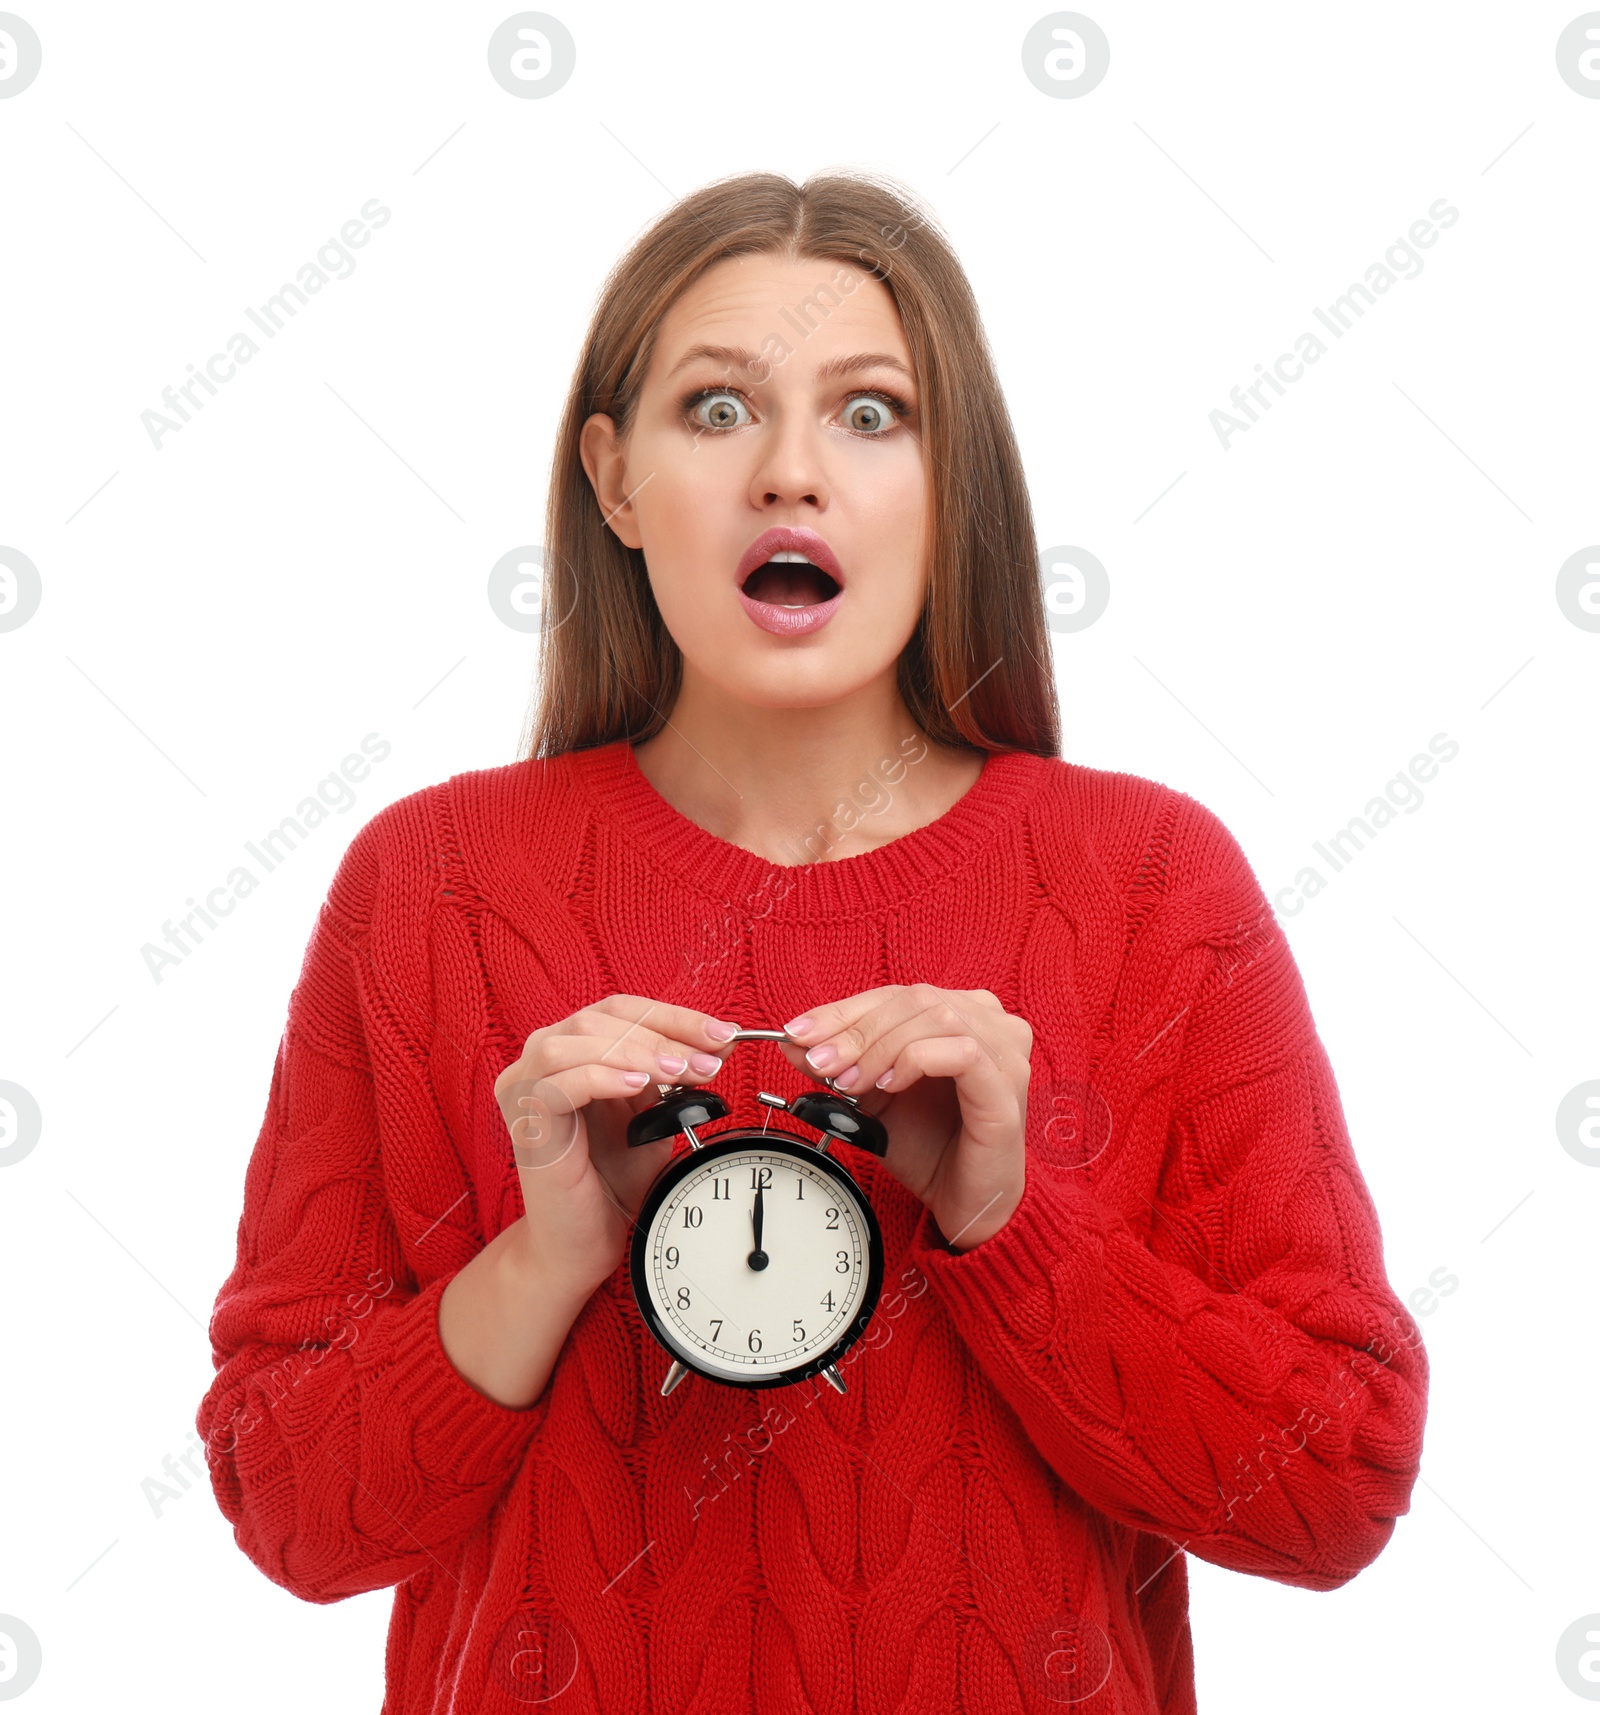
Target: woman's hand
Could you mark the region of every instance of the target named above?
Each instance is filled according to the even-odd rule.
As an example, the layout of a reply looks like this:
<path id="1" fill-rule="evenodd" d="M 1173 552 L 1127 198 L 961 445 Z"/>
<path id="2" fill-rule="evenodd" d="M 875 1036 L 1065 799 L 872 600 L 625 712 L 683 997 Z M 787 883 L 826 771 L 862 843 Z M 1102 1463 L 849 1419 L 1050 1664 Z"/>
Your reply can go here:
<path id="1" fill-rule="evenodd" d="M 493 1090 L 510 1132 L 526 1210 L 453 1275 L 439 1299 L 438 1331 L 442 1347 L 457 1371 L 478 1391 L 510 1408 L 527 1409 L 544 1391 L 569 1331 L 591 1295 L 621 1261 L 629 1229 L 647 1188 L 671 1152 L 671 1138 L 630 1151 L 625 1130 L 633 1114 L 657 1100 L 654 1083 L 699 1084 L 719 1071 L 735 1028 L 690 1009 L 629 995 L 613 995 L 528 1036 L 520 1056 L 497 1077 Z"/>
<path id="2" fill-rule="evenodd" d="M 527 1038 L 521 1055 L 495 1081 L 494 1092 L 509 1129 L 525 1205 L 525 1256 L 540 1278 L 564 1296 L 581 1302 L 612 1273 L 622 1258 L 628 1231 L 646 1192 L 672 1150 L 671 1138 L 630 1150 L 625 1129 L 634 1114 L 658 1100 L 657 1083 L 699 1085 L 719 1072 L 736 1026 L 694 1010 L 633 995 L 614 994 L 558 1022 L 535 1031 Z"/>
<path id="3" fill-rule="evenodd" d="M 1002 1228 L 1020 1202 L 1025 1182 L 1024 1127 L 1033 1032 L 1026 1020 L 1007 1013 L 987 990 L 953 991 L 919 984 L 876 988 L 812 1010 L 784 1027 L 793 1041 L 778 1044 L 794 1066 L 829 1079 L 885 1124 L 891 1144 L 884 1165 L 931 1210 L 940 1231 L 955 1249 L 969 1250 Z"/>

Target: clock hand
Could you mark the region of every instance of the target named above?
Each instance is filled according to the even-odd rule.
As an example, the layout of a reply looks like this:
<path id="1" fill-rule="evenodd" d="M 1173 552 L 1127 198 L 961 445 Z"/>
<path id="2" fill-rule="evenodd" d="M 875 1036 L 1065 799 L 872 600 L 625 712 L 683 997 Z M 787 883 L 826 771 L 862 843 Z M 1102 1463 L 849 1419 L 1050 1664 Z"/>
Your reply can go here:
<path id="1" fill-rule="evenodd" d="M 762 1247 L 762 1234 L 764 1214 L 764 1188 L 758 1185 L 753 1211 L 754 1239 L 754 1247 L 748 1259 L 750 1268 L 760 1271 L 768 1265 L 768 1258 Z"/>

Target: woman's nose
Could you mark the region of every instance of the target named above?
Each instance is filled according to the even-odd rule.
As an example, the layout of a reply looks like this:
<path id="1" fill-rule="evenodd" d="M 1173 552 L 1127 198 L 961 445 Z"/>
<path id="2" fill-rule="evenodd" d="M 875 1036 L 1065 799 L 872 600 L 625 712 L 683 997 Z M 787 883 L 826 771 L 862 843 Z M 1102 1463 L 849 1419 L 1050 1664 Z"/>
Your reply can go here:
<path id="1" fill-rule="evenodd" d="M 758 440 L 755 464 L 751 476 L 751 501 L 758 506 L 809 503 L 821 508 L 827 504 L 827 480 L 821 428 L 796 412 L 780 412 L 763 426 Z"/>

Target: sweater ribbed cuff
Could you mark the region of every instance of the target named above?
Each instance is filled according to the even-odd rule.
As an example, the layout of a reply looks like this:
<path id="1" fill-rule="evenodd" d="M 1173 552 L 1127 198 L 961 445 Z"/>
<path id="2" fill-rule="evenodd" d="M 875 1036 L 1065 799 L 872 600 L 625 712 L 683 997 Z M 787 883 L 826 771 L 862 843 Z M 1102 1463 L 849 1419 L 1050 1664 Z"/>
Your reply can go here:
<path id="1" fill-rule="evenodd" d="M 549 1387 L 529 1408 L 511 1408 L 478 1391 L 456 1370 L 442 1344 L 438 1326 L 439 1303 L 451 1276 L 435 1279 L 390 1319 L 388 1363 L 372 1390 L 385 1396 L 381 1404 L 407 1425 L 409 1447 L 417 1469 L 428 1476 L 440 1476 L 466 1487 L 506 1480 L 548 1415 Z"/>
<path id="2" fill-rule="evenodd" d="M 930 1210 L 925 1208 L 913 1234 L 909 1257 L 928 1275 L 968 1344 L 982 1350 L 1009 1335 L 1029 1345 L 1049 1335 L 1054 1309 L 1053 1275 L 1062 1255 L 1099 1227 L 1095 1201 L 1081 1174 L 1054 1170 L 1029 1160 L 1023 1196 L 1005 1225 L 972 1249 L 954 1253 L 947 1246 Z"/>

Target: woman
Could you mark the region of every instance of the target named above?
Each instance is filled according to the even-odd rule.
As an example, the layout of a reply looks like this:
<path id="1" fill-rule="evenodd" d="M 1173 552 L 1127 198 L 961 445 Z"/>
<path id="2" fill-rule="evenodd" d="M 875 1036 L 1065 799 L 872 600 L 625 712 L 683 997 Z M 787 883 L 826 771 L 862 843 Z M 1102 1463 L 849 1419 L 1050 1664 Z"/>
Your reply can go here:
<path id="1" fill-rule="evenodd" d="M 1418 1473 L 1427 1359 L 1384 1273 L 1379 1230 L 1296 967 L 1245 857 L 1216 817 L 1178 790 L 1061 760 L 1032 525 L 1019 457 L 968 285 L 942 236 L 899 190 L 865 177 L 748 175 L 712 185 L 667 212 L 615 269 L 598 306 L 561 427 L 552 485 L 541 697 L 525 760 L 457 776 L 381 811 L 351 843 L 309 944 L 247 1180 L 237 1259 L 211 1324 L 218 1374 L 199 1412 L 217 1495 L 244 1551 L 275 1581 L 313 1602 L 396 1585 L 387 1660 L 389 1715 L 553 1703 L 578 1711 L 1193 1710 L 1185 1554 L 1313 1590 L 1343 1585 L 1383 1549 Z M 627 1149 L 625 1125 L 668 1084 L 715 1086 L 746 1125 L 759 1088 L 793 1095 L 826 1077 L 886 1124 L 887 1157 L 844 1150 L 881 1223 L 889 1285 L 836 1390 L 813 1382 L 755 1392 L 696 1377 L 664 1394 L 666 1362 L 633 1301 L 626 1259 L 632 1216 L 681 1141 Z M 732 1044 L 734 1028 L 782 1024 L 785 1041 Z"/>

